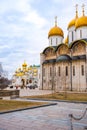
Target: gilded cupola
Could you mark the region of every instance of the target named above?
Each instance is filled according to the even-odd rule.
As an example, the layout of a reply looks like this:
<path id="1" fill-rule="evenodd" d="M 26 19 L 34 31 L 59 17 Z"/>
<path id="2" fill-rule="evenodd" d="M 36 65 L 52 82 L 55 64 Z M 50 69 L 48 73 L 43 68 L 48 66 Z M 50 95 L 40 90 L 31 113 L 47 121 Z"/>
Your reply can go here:
<path id="1" fill-rule="evenodd" d="M 57 25 L 57 17 L 55 17 L 55 26 L 52 28 L 50 30 L 48 34 L 48 38 L 51 36 L 56 36 L 56 35 L 64 37 L 64 35 L 63 30 L 59 27 Z"/>
<path id="2" fill-rule="evenodd" d="M 77 20 L 75 24 L 76 29 L 83 26 L 87 26 L 87 16 L 85 16 L 84 9 L 84 3 L 82 6 L 82 16 L 79 18 Z"/>
<path id="3" fill-rule="evenodd" d="M 75 24 L 78 18 L 78 8 L 77 10 L 78 6 L 76 3 L 76 14 L 75 18 L 70 21 L 68 25 L 68 29 L 73 26 L 75 26 Z"/>
<path id="4" fill-rule="evenodd" d="M 24 60 L 24 64 L 23 62 L 22 67 L 27 67 L 27 64 Z"/>

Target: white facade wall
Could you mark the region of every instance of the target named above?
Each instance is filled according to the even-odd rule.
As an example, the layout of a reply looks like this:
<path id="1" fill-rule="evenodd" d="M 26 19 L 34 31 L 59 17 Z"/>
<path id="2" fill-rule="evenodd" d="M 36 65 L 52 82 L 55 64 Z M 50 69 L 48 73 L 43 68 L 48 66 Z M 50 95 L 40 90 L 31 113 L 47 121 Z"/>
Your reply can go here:
<path id="1" fill-rule="evenodd" d="M 71 42 L 76 40 L 76 37 L 75 26 L 73 26 L 69 28 L 68 31 L 68 35 L 69 43 L 71 43 Z M 73 35 L 72 33 L 73 31 Z"/>
<path id="2" fill-rule="evenodd" d="M 80 39 L 85 38 L 87 37 L 87 26 L 83 26 L 85 27 L 80 27 L 76 29 L 76 40 Z"/>
<path id="3" fill-rule="evenodd" d="M 57 46 L 62 43 L 63 43 L 63 37 L 61 36 L 50 36 L 49 39 L 49 46 Z"/>
<path id="4" fill-rule="evenodd" d="M 70 63 L 68 62 L 60 62 L 56 64 L 57 72 L 56 76 L 57 74 L 56 78 L 57 77 L 56 91 L 60 91 L 71 90 L 71 84 L 70 86 L 71 78 L 70 73 L 71 75 L 70 71 L 71 73 L 70 68 Z M 68 68 L 68 74 L 66 77 L 66 65 Z M 59 74 L 59 66 L 60 68 L 60 77 Z"/>
<path id="5" fill-rule="evenodd" d="M 43 63 L 45 59 L 45 55 L 41 53 L 40 56 L 40 85 L 39 89 L 43 89 L 42 86 L 43 81 L 42 78 L 42 63 Z"/>
<path id="6" fill-rule="evenodd" d="M 73 61 L 72 64 L 72 87 L 73 91 L 85 91 L 86 89 L 86 79 L 85 76 L 86 78 L 85 69 L 85 61 L 83 60 L 79 61 L 81 60 L 77 61 Z M 84 65 L 84 75 L 82 75 L 81 70 L 81 65 Z M 75 74 L 73 77 L 73 66 L 75 66 Z"/>

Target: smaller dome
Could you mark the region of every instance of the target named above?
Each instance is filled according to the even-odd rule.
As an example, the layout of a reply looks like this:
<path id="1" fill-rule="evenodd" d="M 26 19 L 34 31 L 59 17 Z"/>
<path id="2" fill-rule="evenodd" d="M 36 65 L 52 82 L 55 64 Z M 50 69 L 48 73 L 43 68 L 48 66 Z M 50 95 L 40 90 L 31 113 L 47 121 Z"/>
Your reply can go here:
<path id="1" fill-rule="evenodd" d="M 48 38 L 51 36 L 59 35 L 63 37 L 64 37 L 64 34 L 61 28 L 56 26 L 52 28 L 51 29 L 48 34 Z"/>
<path id="2" fill-rule="evenodd" d="M 78 18 L 75 24 L 76 29 L 83 26 L 87 26 L 87 16 L 83 16 L 79 18 Z"/>
<path id="3" fill-rule="evenodd" d="M 27 65 L 25 61 L 24 62 L 22 65 L 23 67 L 27 67 Z"/>
<path id="4" fill-rule="evenodd" d="M 57 15 L 55 18 L 55 26 L 52 28 L 50 30 L 48 34 L 48 39 L 50 36 L 54 36 L 58 35 L 64 37 L 64 35 L 63 30 L 59 27 L 57 25 Z"/>

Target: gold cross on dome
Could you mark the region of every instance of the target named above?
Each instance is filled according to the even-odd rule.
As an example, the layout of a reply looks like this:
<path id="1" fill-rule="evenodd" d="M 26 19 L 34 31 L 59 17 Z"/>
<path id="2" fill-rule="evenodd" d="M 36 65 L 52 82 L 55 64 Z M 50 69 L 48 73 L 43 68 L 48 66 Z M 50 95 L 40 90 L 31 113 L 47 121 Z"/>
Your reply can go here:
<path id="1" fill-rule="evenodd" d="M 84 9 L 85 5 L 83 3 L 82 6 L 82 11 L 84 17 Z"/>
<path id="2" fill-rule="evenodd" d="M 57 26 L 57 16 L 55 16 L 55 26 Z"/>
<path id="3" fill-rule="evenodd" d="M 75 8 L 76 6 L 76 18 L 78 18 L 78 4 L 76 4 Z"/>

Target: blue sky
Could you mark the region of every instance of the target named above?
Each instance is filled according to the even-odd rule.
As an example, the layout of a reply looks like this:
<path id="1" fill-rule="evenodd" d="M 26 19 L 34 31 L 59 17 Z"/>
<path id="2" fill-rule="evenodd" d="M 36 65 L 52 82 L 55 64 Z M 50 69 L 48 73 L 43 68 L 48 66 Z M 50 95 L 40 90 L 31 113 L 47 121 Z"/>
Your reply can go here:
<path id="1" fill-rule="evenodd" d="M 66 37 L 67 33 L 67 26 L 71 19 L 73 19 L 75 16 L 75 5 L 78 4 L 79 15 L 80 17 L 82 13 L 82 9 L 81 7 L 84 2 L 85 6 L 85 13 L 87 16 L 87 0 L 0 0 L 0 62 L 2 62 L 3 67 L 8 73 L 11 78 L 11 76 L 13 73 L 18 67 L 21 67 L 21 65 L 24 61 L 25 60 L 29 65 L 38 64 L 36 65 L 40 64 L 40 54 L 43 50 L 44 48 L 48 46 L 48 33 L 50 28 L 54 26 L 54 17 L 57 16 L 58 18 L 58 26 L 62 28 L 64 32 L 64 37 Z"/>

